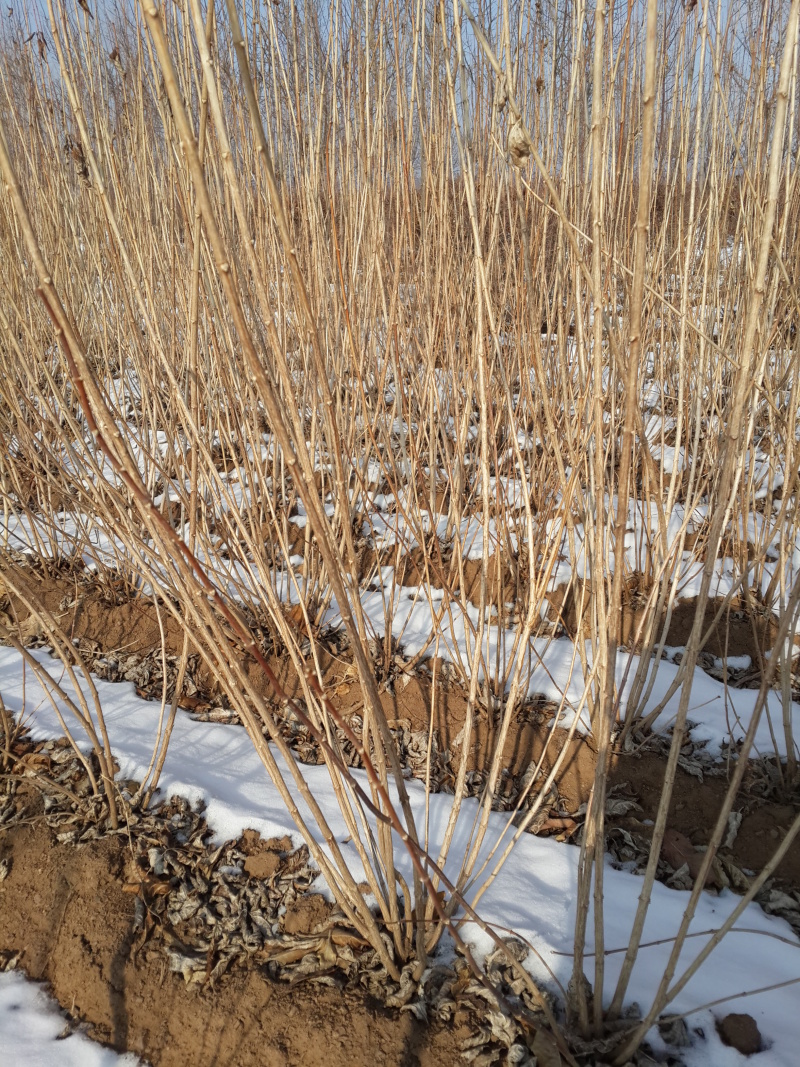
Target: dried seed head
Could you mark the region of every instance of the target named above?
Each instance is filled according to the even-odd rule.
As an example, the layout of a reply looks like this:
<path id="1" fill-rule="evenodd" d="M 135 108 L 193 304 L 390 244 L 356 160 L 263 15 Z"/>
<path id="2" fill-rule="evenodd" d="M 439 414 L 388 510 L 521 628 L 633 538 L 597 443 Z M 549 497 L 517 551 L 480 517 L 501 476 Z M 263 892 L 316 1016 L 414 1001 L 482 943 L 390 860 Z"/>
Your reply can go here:
<path id="1" fill-rule="evenodd" d="M 526 163 L 532 152 L 533 144 L 521 120 L 517 119 L 509 129 L 507 147 L 512 163 L 521 169 Z"/>

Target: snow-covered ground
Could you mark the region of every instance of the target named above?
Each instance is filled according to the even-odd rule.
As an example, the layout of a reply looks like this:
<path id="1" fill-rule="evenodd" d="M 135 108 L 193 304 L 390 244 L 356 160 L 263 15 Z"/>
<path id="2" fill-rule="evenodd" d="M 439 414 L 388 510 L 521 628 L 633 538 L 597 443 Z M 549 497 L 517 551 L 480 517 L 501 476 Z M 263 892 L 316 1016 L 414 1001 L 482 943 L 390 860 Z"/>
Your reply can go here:
<path id="1" fill-rule="evenodd" d="M 720 1042 L 712 1018 L 746 1010 L 756 1021 L 767 1047 L 756 1060 L 765 1067 L 793 1067 L 797 1062 L 797 986 L 789 985 L 740 999 L 743 993 L 797 980 L 800 975 L 800 945 L 786 922 L 767 915 L 753 904 L 668 1009 L 685 1014 L 694 1044 L 682 1053 L 690 1067 L 740 1067 L 745 1057 Z M 177 719 L 161 782 L 164 792 L 206 802 L 208 822 L 219 840 L 235 838 L 248 826 L 269 837 L 292 834 L 299 843 L 295 827 L 242 729 L 197 722 L 182 714 Z M 512 928 L 535 947 L 526 965 L 544 985 L 569 982 L 574 928 L 578 849 L 549 839 L 524 834 L 479 903 L 483 920 Z M 138 699 L 132 685 L 96 682 L 121 778 L 142 778 L 148 768 L 158 725 L 159 705 Z M 656 883 L 629 996 L 646 1010 L 659 983 L 688 895 Z M 60 734 L 59 722 L 36 679 L 14 650 L 0 647 L 0 692 L 8 709 L 24 718 L 35 738 Z M 608 866 L 605 874 L 606 988 L 613 990 L 628 940 L 642 880 Z M 739 897 L 725 890 L 718 895 L 704 894 L 691 929 L 699 935 L 688 939 L 678 967 L 678 977 L 737 904 Z M 302 765 L 301 770 L 357 877 L 361 871 L 326 768 Z M 430 852 L 438 852 L 451 808 L 452 798 L 442 794 L 429 797 L 426 844 Z M 475 801 L 465 801 L 451 849 L 450 874 L 466 845 L 475 814 Z M 723 723 L 713 706 L 706 705 L 691 716 L 718 739 Z M 415 780 L 407 783 L 418 826 L 426 826 L 424 788 Z M 479 957 L 491 947 L 485 934 L 469 923 L 464 932 Z M 34 654 L 70 692 L 62 666 L 41 650 Z M 488 841 L 496 840 L 507 823 L 502 814 L 493 814 Z M 410 879 L 410 863 L 399 841 L 395 856 L 399 871 Z M 19 997 L 39 996 L 14 978 L 6 988 L 25 990 Z M 655 1048 L 664 1047 L 656 1029 L 647 1038 Z M 14 1016 L 0 1012 L 0 1035 L 3 1040 L 6 1021 Z M 593 958 L 587 957 L 587 975 L 592 978 Z M 41 1063 L 70 1063 L 74 1061 L 41 1059 Z"/>
<path id="2" fill-rule="evenodd" d="M 518 667 L 521 694 L 542 695 L 560 706 L 560 726 L 588 733 L 584 675 L 576 643 L 566 638 L 536 637 L 521 645 L 517 629 L 501 627 L 489 608 L 484 619 L 465 595 L 451 599 L 442 588 L 401 585 L 394 566 L 381 566 L 357 593 L 368 629 L 379 639 L 389 631 L 407 658 L 437 655 L 470 673 L 478 633 L 484 633 L 478 672 L 509 681 Z M 686 1013 L 696 1043 L 684 1056 L 691 1065 L 734 1066 L 744 1058 L 721 1044 L 706 1003 L 728 997 L 712 1009 L 718 1017 L 735 1010 L 752 1013 L 769 1048 L 757 1057 L 766 1067 L 796 1064 L 795 985 L 738 1000 L 741 993 L 794 980 L 800 973 L 800 946 L 788 926 L 753 906 L 668 1010 Z M 297 831 L 243 730 L 194 721 L 181 714 L 176 723 L 161 782 L 163 792 L 206 803 L 209 823 L 219 840 L 236 837 L 248 826 L 271 838 Z M 490 478 L 490 495 L 503 519 L 482 521 L 479 511 L 456 519 L 416 506 L 409 485 L 379 492 L 385 473 L 376 459 L 352 459 L 363 539 L 383 561 L 413 550 L 426 535 L 457 541 L 465 561 L 521 548 L 522 508 L 530 487 L 530 472 L 518 470 L 509 451 L 509 474 Z M 574 926 L 578 849 L 525 834 L 479 902 L 481 916 L 529 938 L 536 949 L 528 965 L 543 984 L 568 983 Z M 742 580 L 776 613 L 800 570 L 800 534 L 774 500 L 733 520 L 741 541 L 754 549 L 753 559 L 716 559 L 710 596 L 725 596 Z M 44 515 L 8 511 L 0 524 L 0 547 L 55 557 L 75 555 L 98 572 L 139 566 L 118 530 L 77 508 Z M 669 559 L 677 597 L 693 597 L 699 591 L 703 562 L 692 550 L 679 551 L 684 533 L 697 536 L 709 521 L 709 506 L 674 504 L 667 516 L 642 501 L 630 501 L 624 543 L 625 571 L 636 575 Z M 197 556 L 218 589 L 232 600 L 262 602 L 267 584 L 285 604 L 308 600 L 303 556 L 293 555 L 275 566 L 211 535 L 197 546 Z M 138 699 L 131 685 L 96 682 L 121 778 L 142 779 L 148 771 L 158 730 L 159 706 Z M 730 688 L 698 669 L 693 679 L 689 714 L 693 736 L 713 756 L 743 737 L 755 708 L 756 691 Z M 239 516 L 274 487 L 266 472 L 276 448 L 269 433 L 246 446 L 242 460 L 201 487 L 210 514 Z M 630 990 L 644 1010 L 655 992 L 684 909 L 687 894 L 657 884 Z M 0 647 L 0 693 L 7 707 L 23 716 L 35 737 L 48 737 L 62 732 L 57 715 L 15 651 Z M 543 542 L 552 561 L 547 590 L 592 576 L 585 526 L 576 521 L 568 539 L 561 496 L 543 519 Z M 605 874 L 606 988 L 613 990 L 638 900 L 640 879 L 609 867 Z M 134 376 L 106 383 L 118 404 L 120 427 L 148 485 L 153 481 L 156 458 L 185 452 L 182 442 L 168 441 L 163 432 L 143 436 L 137 425 L 141 389 Z M 652 455 L 666 473 L 691 469 L 689 441 L 674 439 L 675 419 L 663 416 L 661 386 L 654 382 L 643 425 Z M 358 878 L 360 863 L 325 767 L 303 766 L 301 771 Z M 118 477 L 88 435 L 57 459 L 64 475 L 88 488 L 101 478 L 115 485 Z M 426 826 L 428 851 L 438 856 L 451 810 L 451 799 L 443 794 L 427 798 L 420 782 L 407 783 L 418 826 Z M 751 483 L 750 508 L 790 480 L 788 467 L 753 445 L 746 455 L 745 472 Z M 771 693 L 756 732 L 752 755 L 785 754 L 784 706 L 779 693 Z M 665 702 L 653 729 L 667 731 L 675 717 L 682 691 L 664 701 L 679 669 L 666 659 L 658 664 L 643 715 Z M 713 932 L 739 901 L 728 891 L 703 897 L 692 929 Z M 451 869 L 467 849 L 476 807 L 466 800 L 450 850 Z M 628 697 L 626 683 L 637 675 L 639 656 L 619 657 L 616 680 L 624 719 Z M 164 475 L 156 503 L 188 501 L 190 484 Z M 442 421 L 454 435 L 455 423 L 450 408 L 455 383 L 442 379 L 437 387 Z M 336 599 L 321 598 L 327 606 L 320 623 L 336 629 L 343 622 Z M 687 940 L 678 976 L 705 943 L 708 933 Z M 39 650 L 33 654 L 71 691 L 60 664 Z M 507 826 L 505 817 L 494 814 L 485 852 Z M 488 949 L 484 934 L 467 925 L 476 953 Z M 794 737 L 800 736 L 800 704 L 788 706 Z M 410 878 L 410 861 L 397 843 L 397 869 Z M 307 520 L 301 501 L 288 520 L 300 528 Z M 404 440 L 413 427 L 399 417 L 392 431 Z M 158 560 L 149 559 L 151 581 L 167 576 Z M 520 429 L 517 444 L 529 452 L 537 443 Z M 316 452 L 315 468 L 330 471 L 329 459 Z M 606 509 L 613 515 L 618 501 L 606 498 Z M 648 1038 L 656 1050 L 661 1042 L 656 1030 Z M 391 468 L 399 475 L 404 464 L 396 456 Z M 612 571 L 616 561 L 610 552 L 603 566 Z M 0 1037 L 5 1031 L 6 1009 L 0 1015 Z M 299 801 L 306 824 L 314 824 Z"/>
<path id="3" fill-rule="evenodd" d="M 480 623 L 480 611 L 468 601 L 450 598 L 441 588 L 396 584 L 395 567 L 384 566 L 369 586 L 360 590 L 361 612 L 374 635 L 382 639 L 388 627 L 407 658 L 439 656 L 469 673 Z M 560 725 L 567 730 L 579 714 L 578 732 L 590 732 L 585 706 L 585 679 L 575 643 L 569 639 L 535 638 L 521 645 L 515 628 L 499 627 L 490 617 L 484 626 L 478 674 L 504 678 L 507 691 L 516 668 L 520 670 L 521 696 L 541 695 L 561 706 Z M 693 739 L 706 742 L 710 753 L 718 754 L 722 745 L 739 741 L 745 733 L 758 694 L 753 690 L 731 688 L 699 671 L 694 675 L 689 719 L 696 724 Z M 81 543 L 83 560 L 89 567 L 112 570 L 127 555 L 124 545 L 95 520 L 65 512 L 55 516 L 49 532 L 60 553 L 70 554 Z M 776 750 L 783 757 L 787 756 L 781 694 L 772 691 L 760 720 L 751 755 L 757 756 Z M 253 590 L 255 575 L 241 562 L 196 553 L 219 589 L 236 601 L 244 590 Z M 303 556 L 290 556 L 291 570 L 275 567 L 267 575 L 282 602 L 295 604 L 301 601 Z M 30 551 L 33 545 L 46 541 L 44 526 L 35 530 L 28 518 L 12 515 L 0 532 L 14 548 Z M 659 665 L 642 715 L 647 715 L 662 703 L 679 668 L 663 660 Z M 632 569 L 647 542 L 649 526 L 640 510 L 631 504 L 630 536 L 639 549 L 628 549 Z M 637 676 L 639 656 L 619 656 L 617 664 L 617 684 L 620 695 L 620 714 L 624 718 L 628 696 L 624 682 Z M 682 595 L 697 595 L 702 565 L 686 551 L 681 565 Z M 725 596 L 733 587 L 736 575 L 731 559 L 717 559 L 712 595 Z M 471 523 L 460 532 L 465 553 L 480 558 L 483 548 L 480 524 Z M 653 728 L 664 731 L 672 724 L 681 698 L 679 688 L 666 704 Z M 331 598 L 321 623 L 336 630 L 343 623 L 336 598 Z M 794 577 L 795 564 L 800 565 L 800 546 L 795 546 L 786 565 L 786 581 Z M 800 736 L 800 705 L 793 703 L 789 709 L 795 738 Z M 765 584 L 772 576 L 775 564 L 766 563 L 762 580 Z M 394 515 L 392 536 L 396 536 L 404 523 Z M 408 533 L 402 538 L 406 550 L 415 543 Z M 591 666 L 592 650 L 587 642 L 586 659 Z M 575 530 L 580 543 L 581 528 Z M 674 519 L 679 528 L 683 518 Z"/>
<path id="4" fill-rule="evenodd" d="M 43 986 L 27 979 L 19 972 L 11 971 L 0 975 L 0 1057 L 3 1063 L 17 1067 L 139 1067 L 141 1061 L 132 1054 L 119 1054 L 92 1041 L 80 1033 L 69 1033 L 65 1018 Z"/>

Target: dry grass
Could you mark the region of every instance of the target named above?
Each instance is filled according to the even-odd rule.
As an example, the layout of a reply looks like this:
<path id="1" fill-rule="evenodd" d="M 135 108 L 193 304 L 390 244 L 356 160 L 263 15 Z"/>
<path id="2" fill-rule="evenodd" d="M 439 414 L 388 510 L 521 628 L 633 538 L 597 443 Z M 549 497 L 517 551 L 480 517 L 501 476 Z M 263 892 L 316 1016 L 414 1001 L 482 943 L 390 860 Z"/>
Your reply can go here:
<path id="1" fill-rule="evenodd" d="M 97 558 L 98 533 L 107 539 L 99 565 L 186 622 L 185 656 L 198 648 L 226 690 L 350 919 L 385 956 L 388 969 L 432 950 L 475 871 L 501 769 L 502 740 L 527 686 L 530 659 L 509 654 L 492 663 L 491 626 L 524 649 L 532 637 L 556 639 L 545 601 L 561 558 L 571 564 L 569 583 L 588 627 L 575 649 L 585 676 L 585 701 L 602 754 L 619 738 L 614 670 L 623 640 L 624 598 L 634 580 L 649 598 L 624 732 L 633 731 L 653 680 L 688 544 L 705 566 L 696 623 L 677 683 L 684 686 L 653 853 L 658 857 L 715 565 L 722 545 L 746 594 L 778 614 L 783 636 L 795 627 L 799 589 L 787 566 L 796 550 L 798 323 L 797 58 L 784 39 L 796 42 L 798 5 L 730 3 L 722 25 L 711 6 L 600 5 L 587 22 L 582 6 L 506 5 L 483 38 L 468 6 L 393 4 L 349 11 L 257 4 L 239 33 L 233 4 L 212 19 L 198 2 L 126 5 L 104 20 L 58 0 L 3 21 L 0 95 L 6 194 L 0 200 L 0 370 L 2 378 L 0 481 L 5 522 L 27 520 L 43 566 L 73 555 Z M 430 654 L 459 619 L 469 620 L 459 671 L 470 691 L 466 746 L 478 707 L 499 708 L 498 732 L 474 842 L 443 910 L 437 872 L 420 847 L 375 678 L 404 642 L 390 638 L 397 585 L 388 587 L 382 632 L 363 615 L 359 590 L 411 550 L 434 616 Z M 304 717 L 322 742 L 393 947 L 387 947 L 299 772 L 284 783 L 263 730 L 294 767 L 269 705 L 249 680 L 244 654 L 266 663 L 254 624 L 291 657 L 303 681 Z M 336 599 L 365 696 L 363 734 L 353 737 L 373 771 L 368 791 L 355 786 L 337 751 L 336 729 L 316 656 L 319 625 Z M 575 969 L 580 969 L 591 880 L 601 901 L 605 762 L 601 758 L 584 846 Z M 602 908 L 598 914 L 594 1017 L 582 993 L 573 1007 L 581 1030 L 602 1033 Z M 415 886 L 395 882 L 392 835 L 402 823 L 418 862 Z M 624 568 L 609 566 L 635 508 L 649 519 Z M 620 1054 L 620 1063 L 673 995 L 680 937 L 658 1001 Z M 293 805 L 301 792 L 333 850 L 328 860 Z M 479 579 L 469 578 L 464 532 L 469 525 L 484 538 Z M 791 656 L 781 654 L 764 677 L 790 694 Z M 362 810 L 381 811 L 374 848 L 359 830 Z M 394 536 L 376 540 L 376 492 L 391 500 L 382 517 Z M 155 743 L 153 790 L 176 706 Z M 782 498 L 765 491 L 756 456 L 769 477 L 784 476 Z M 465 795 L 465 762 L 456 783 L 452 825 Z M 612 1001 L 611 1018 L 620 1012 L 629 968 Z M 17 565 L 8 551 L 2 568 L 11 589 Z M 291 520 L 300 502 L 308 518 L 303 534 Z M 286 613 L 288 586 L 302 609 Z"/>

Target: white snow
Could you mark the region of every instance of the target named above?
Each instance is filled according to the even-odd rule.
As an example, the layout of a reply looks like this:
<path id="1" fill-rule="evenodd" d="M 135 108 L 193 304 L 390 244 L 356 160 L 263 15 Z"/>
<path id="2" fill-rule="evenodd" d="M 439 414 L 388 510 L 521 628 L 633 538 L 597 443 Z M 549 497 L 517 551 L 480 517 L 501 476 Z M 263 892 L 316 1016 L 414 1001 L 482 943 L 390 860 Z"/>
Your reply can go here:
<path id="1" fill-rule="evenodd" d="M 736 1000 L 740 994 L 799 978 L 800 945 L 788 925 L 750 904 L 736 926 L 668 1009 L 686 1013 L 695 1044 L 682 1053 L 690 1067 L 741 1067 L 745 1058 L 719 1041 L 710 1010 L 692 1011 L 726 996 L 732 1000 L 712 1008 L 716 1017 L 741 1010 L 753 1015 L 768 1047 L 755 1061 L 763 1067 L 794 1067 L 797 1061 L 797 989 L 792 985 Z M 267 837 L 297 832 L 243 729 L 196 722 L 179 714 L 161 782 L 164 792 L 207 802 L 207 818 L 218 840 L 234 838 L 249 826 Z M 512 929 L 535 946 L 527 965 L 540 982 L 568 984 L 575 917 L 578 848 L 524 834 L 478 905 L 483 919 Z M 137 699 L 132 684 L 96 682 L 121 778 L 141 778 L 148 765 L 156 733 L 159 705 Z M 644 935 L 646 946 L 641 949 L 630 986 L 629 998 L 646 1009 L 659 983 L 688 895 L 656 883 Z M 14 650 L 0 647 L 0 692 L 9 710 L 24 717 L 35 738 L 60 734 L 57 720 L 36 679 Z M 605 872 L 606 996 L 613 990 L 627 943 L 641 887 L 640 878 L 607 866 Z M 361 871 L 340 812 L 328 772 L 324 767 L 302 766 L 301 770 L 357 877 Z M 680 958 L 678 977 L 739 900 L 727 890 L 718 895 L 703 894 L 691 929 L 701 935 L 688 940 Z M 438 852 L 453 800 L 441 794 L 429 797 L 428 850 Z M 475 813 L 475 801 L 465 801 L 455 834 L 447 870 L 454 875 L 456 860 L 466 849 Z M 425 789 L 413 780 L 407 784 L 418 826 L 425 826 Z M 487 936 L 472 924 L 465 924 L 465 933 L 479 956 L 490 948 Z M 40 650 L 34 655 L 70 690 L 59 663 Z M 485 853 L 507 824 L 505 816 L 493 813 Z M 698 709 L 710 736 L 725 722 L 718 710 L 712 721 L 707 708 Z M 396 848 L 397 868 L 409 879 L 411 875 L 409 859 L 398 841 Z M 662 1047 L 656 1030 L 648 1036 L 653 1046 Z M 593 977 L 593 958 L 586 959 L 586 976 Z"/>
<path id="2" fill-rule="evenodd" d="M 2 1062 L 20 1067 L 137 1067 L 143 1062 L 131 1053 L 119 1054 L 92 1041 L 79 1032 L 60 1037 L 65 1031 L 66 1019 L 42 985 L 31 981 L 18 972 L 0 973 L 0 1046 L 2 1050 Z"/>

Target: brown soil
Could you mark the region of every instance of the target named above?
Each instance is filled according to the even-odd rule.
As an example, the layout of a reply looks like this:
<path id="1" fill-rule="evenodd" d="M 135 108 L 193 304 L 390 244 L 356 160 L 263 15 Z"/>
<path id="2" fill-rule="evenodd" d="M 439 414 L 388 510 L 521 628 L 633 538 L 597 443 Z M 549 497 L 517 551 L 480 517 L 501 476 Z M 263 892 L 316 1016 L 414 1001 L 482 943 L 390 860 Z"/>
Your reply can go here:
<path id="1" fill-rule="evenodd" d="M 762 612 L 757 605 L 745 603 L 736 597 L 716 619 L 724 601 L 710 601 L 705 608 L 703 618 L 703 634 L 709 635 L 702 649 L 715 657 L 724 658 L 749 655 L 755 664 L 759 664 L 764 653 L 772 648 L 776 635 L 776 620 L 770 612 Z M 634 648 L 641 644 L 649 609 L 648 600 L 637 579 L 630 581 L 623 598 L 621 640 L 623 645 Z M 551 618 L 561 622 L 568 634 L 574 637 L 584 629 L 584 624 L 579 595 L 573 588 L 560 587 L 548 596 L 551 606 Z M 665 645 L 677 647 L 686 645 L 695 620 L 696 599 L 679 600 L 674 604 L 667 629 Z M 657 636 L 661 636 L 666 619 L 665 613 L 659 621 Z"/>
<path id="2" fill-rule="evenodd" d="M 288 1067 L 301 1063 L 316 1067 L 435 1067 L 461 1064 L 460 1045 L 471 1031 L 466 1025 L 424 1028 L 410 1013 L 387 1010 L 356 991 L 341 991 L 309 982 L 290 987 L 270 980 L 260 969 L 232 973 L 215 991 L 199 991 L 168 971 L 164 959 L 132 953 L 134 898 L 122 889 L 130 859 L 127 843 L 117 836 L 79 846 L 60 845 L 42 821 L 0 832 L 0 858 L 12 860 L 10 874 L 0 884 L 0 950 L 23 951 L 21 965 L 30 977 L 48 981 L 57 1000 L 74 1019 L 89 1023 L 89 1036 L 120 1050 L 134 1051 L 155 1067 Z"/>
<path id="3" fill-rule="evenodd" d="M 724 1044 L 736 1048 L 743 1056 L 749 1056 L 759 1053 L 763 1047 L 763 1041 L 756 1022 L 749 1014 L 728 1014 L 724 1019 L 717 1022 L 717 1030 Z"/>
<path id="4" fill-rule="evenodd" d="M 440 662 L 432 666 L 436 676 L 435 703 L 433 699 L 434 673 L 428 670 L 414 675 L 401 675 L 381 695 L 382 706 L 390 724 L 406 723 L 412 731 L 428 731 L 431 723 L 431 707 L 434 703 L 433 726 L 440 748 L 453 752 L 453 773 L 458 770 L 462 756 L 459 738 L 465 725 L 468 705 L 467 694 L 459 684 L 439 682 L 443 674 Z M 538 710 L 536 701 L 519 711 L 504 743 L 502 765 L 513 777 L 523 774 L 531 762 L 539 762 L 549 731 L 543 724 L 548 717 L 545 706 Z M 569 810 L 574 810 L 586 797 L 594 776 L 595 757 L 590 740 L 579 737 L 570 742 L 570 750 L 561 768 L 557 787 Z M 327 691 L 336 710 L 346 716 L 359 712 L 363 706 L 361 687 L 348 665 L 323 654 L 321 659 Z M 486 708 L 478 707 L 474 716 L 472 741 L 468 755 L 468 770 L 487 771 L 497 737 L 497 724 Z M 276 658 L 270 664 L 288 695 L 300 695 L 300 684 L 290 663 L 284 658 Z M 558 730 L 548 748 L 543 766 L 544 775 L 548 773 L 567 740 L 566 732 Z M 254 663 L 251 681 L 268 696 L 268 688 Z"/>
<path id="5" fill-rule="evenodd" d="M 232 973 L 215 992 L 196 992 L 159 962 L 131 955 L 134 900 L 121 891 L 128 852 L 118 837 L 77 847 L 56 844 L 49 828 L 36 822 L 0 833 L 0 858 L 12 858 L 11 875 L 0 883 L 0 949 L 24 950 L 23 966 L 32 977 L 48 979 L 62 1005 L 92 1025 L 94 1035 L 116 1047 L 136 1051 L 155 1065 L 271 1065 L 302 1063 L 327 1065 L 460 1063 L 461 1030 L 422 1029 L 409 1013 L 388 1012 L 357 992 L 342 993 L 308 983 L 289 989 L 257 970 Z M 65 632 L 84 646 L 112 655 L 148 653 L 161 645 L 161 630 L 153 604 L 119 597 L 67 576 L 30 578 L 31 592 L 58 617 Z M 427 735 L 432 711 L 440 751 L 450 750 L 453 776 L 464 756 L 459 739 L 467 717 L 466 693 L 440 661 L 406 674 L 401 656 L 383 675 L 383 706 L 390 723 Z M 744 818 L 727 856 L 744 873 L 761 871 L 796 814 L 800 798 L 748 780 L 734 807 Z M 569 748 L 541 830 L 572 838 L 593 782 L 597 758 L 592 741 L 556 732 L 542 762 L 545 776 L 566 744 Z M 609 830 L 633 834 L 647 853 L 665 768 L 663 751 L 644 748 L 635 754 L 614 756 L 611 767 L 611 787 L 641 807 L 608 818 Z M 699 777 L 679 768 L 668 821 L 669 829 L 697 847 L 708 843 L 728 784 L 723 767 Z M 521 776 L 543 754 L 553 707 L 535 699 L 518 711 L 504 742 L 500 794 L 514 795 Z M 706 648 L 713 656 L 751 654 L 755 663 L 772 638 L 771 620 L 749 614 L 738 606 L 717 624 Z M 362 711 L 362 691 L 348 657 L 330 646 L 320 652 L 325 688 L 338 712 L 347 718 Z M 497 739 L 497 715 L 479 706 L 466 766 L 479 775 L 486 770 Z M 328 917 L 324 900 L 314 896 L 298 901 L 286 918 L 286 929 L 306 934 Z M 269 878 L 286 843 L 253 841 L 246 869 L 252 877 Z M 694 604 L 677 604 L 669 632 L 669 644 L 684 645 L 694 618 Z M 800 890 L 800 849 L 791 849 L 778 870 L 776 884 Z M 28 637 L 37 633 L 20 598 L 10 595 L 0 633 L 27 620 Z M 289 695 L 300 694 L 299 681 L 287 656 L 274 654 L 271 665 Z M 180 654 L 184 636 L 178 624 L 161 611 L 167 653 Z M 220 697 L 211 678 L 201 670 L 195 678 L 202 691 L 186 707 Z M 269 698 L 267 685 L 253 663 L 252 678 Z M 555 597 L 554 614 L 569 612 Z M 715 611 L 713 604 L 706 613 L 709 626 Z"/>
<path id="6" fill-rule="evenodd" d="M 772 614 L 761 614 L 738 602 L 723 613 L 719 620 L 715 621 L 720 606 L 712 601 L 705 609 L 703 623 L 703 632 L 712 631 L 703 649 L 716 657 L 725 658 L 749 655 L 756 664 L 767 650 L 773 647 L 777 630 L 776 621 Z M 681 601 L 674 606 L 666 641 L 667 645 L 680 646 L 686 644 L 693 626 L 696 612 L 694 601 Z"/>
<path id="7" fill-rule="evenodd" d="M 739 868 L 759 873 L 771 857 L 797 814 L 800 798 L 796 796 L 783 799 L 766 799 L 749 790 L 747 782 L 734 803 L 734 810 L 742 813 L 742 822 L 728 854 Z M 668 818 L 668 826 L 686 836 L 696 846 L 706 845 L 711 837 L 728 785 L 726 775 L 705 777 L 703 781 L 679 768 Z M 664 758 L 658 753 L 646 752 L 639 755 L 616 755 L 611 774 L 612 785 L 625 789 L 643 808 L 635 817 L 611 818 L 610 823 L 651 836 L 651 829 L 643 820 L 655 820 L 665 768 Z M 800 848 L 790 848 L 776 872 L 776 878 L 792 887 L 800 889 Z"/>
<path id="8" fill-rule="evenodd" d="M 66 577 L 43 578 L 29 575 L 30 593 L 55 617 L 68 637 L 109 656 L 141 655 L 160 647 L 159 619 L 153 604 L 137 599 L 118 604 L 109 603 L 108 594 Z M 429 730 L 433 683 L 431 670 L 416 674 L 400 674 L 382 694 L 383 707 L 390 722 L 407 722 L 412 730 Z M 457 771 L 461 757 L 457 739 L 466 721 L 467 697 L 460 685 L 440 682 L 449 672 L 440 662 L 433 666 L 437 681 L 433 728 L 437 732 L 440 749 L 454 750 L 453 771 Z M 533 708 L 522 709 L 511 729 L 503 747 L 503 764 L 515 777 L 540 758 L 548 732 L 541 725 L 547 716 Z M 326 691 L 335 709 L 345 717 L 359 712 L 364 704 L 361 688 L 350 661 L 322 648 L 319 655 Z M 574 810 L 585 799 L 594 774 L 594 756 L 589 743 L 576 738 L 561 770 L 559 789 L 569 810 Z M 496 735 L 494 720 L 485 709 L 477 709 L 473 740 L 468 757 L 468 770 L 486 770 Z M 289 697 L 301 695 L 301 683 L 288 656 L 275 654 L 269 664 Z M 167 654 L 180 654 L 183 643 L 183 632 L 164 608 L 160 612 Z M 8 621 L 28 626 L 27 636 L 36 636 L 25 603 L 12 594 Z M 254 660 L 249 668 L 255 689 L 270 700 L 271 688 Z M 211 700 L 220 693 L 203 666 L 195 679 Z M 546 775 L 565 742 L 559 730 L 555 744 L 551 744 L 543 767 Z M 195 710 L 197 698 L 185 703 Z"/>
<path id="9" fill-rule="evenodd" d="M 115 589 L 103 587 L 97 588 L 67 576 L 43 577 L 30 571 L 23 579 L 18 570 L 14 576 L 15 583 L 24 581 L 26 596 L 50 613 L 69 638 L 95 643 L 103 653 L 121 655 L 142 654 L 162 645 L 158 614 L 151 602 L 127 598 L 121 603 L 114 603 Z M 4 630 L 18 622 L 23 627 L 28 620 L 28 636 L 34 636 L 36 625 L 22 599 L 8 590 L 9 607 L 0 618 L 0 639 L 5 635 Z M 178 653 L 182 650 L 183 631 L 175 620 L 163 608 L 160 612 L 167 652 Z"/>
<path id="10" fill-rule="evenodd" d="M 65 632 L 106 654 L 145 653 L 161 646 L 159 619 L 153 604 L 139 600 L 110 603 L 109 592 L 68 576 L 45 578 L 29 573 L 30 593 L 58 617 Z M 382 703 L 389 722 L 405 724 L 411 731 L 429 731 L 431 711 L 440 749 L 452 751 L 452 774 L 457 773 L 462 756 L 459 738 L 466 720 L 467 695 L 442 662 L 428 663 L 422 671 L 407 675 L 401 669 L 382 693 Z M 734 806 L 744 817 L 731 855 L 747 869 L 758 871 L 768 859 L 793 816 L 797 799 L 742 795 Z M 708 841 L 728 783 L 725 776 L 698 778 L 679 769 L 668 824 L 700 846 Z M 549 814 L 575 813 L 587 799 L 595 774 L 596 755 L 591 738 L 576 737 L 569 741 L 564 731 L 557 730 L 545 754 L 541 773 L 546 777 L 566 743 L 569 749 L 556 782 L 558 799 Z M 499 789 L 512 793 L 514 782 L 543 754 L 550 731 L 551 706 L 535 700 L 519 710 L 504 742 L 502 765 L 507 772 Z M 773 619 L 752 615 L 737 603 L 716 625 L 706 647 L 714 655 L 752 655 L 754 662 L 773 637 Z M 664 769 L 663 755 L 646 751 L 633 755 L 616 755 L 611 766 L 611 784 L 628 789 L 643 809 L 636 821 L 655 819 Z M 327 694 L 337 712 L 346 717 L 362 711 L 362 690 L 348 657 L 320 648 L 320 662 Z M 467 757 L 469 771 L 486 772 L 497 738 L 496 717 L 483 707 L 476 708 L 472 742 Z M 674 606 L 668 640 L 670 644 L 685 644 L 694 619 L 694 602 L 685 601 Z M 288 657 L 275 654 L 270 664 L 289 697 L 301 694 L 300 682 Z M 167 653 L 180 654 L 184 636 L 176 621 L 162 608 L 161 619 Z M 791 850 L 777 873 L 800 888 L 800 849 Z M 28 611 L 18 597 L 11 595 L 7 622 L 28 620 Z M 251 666 L 251 681 L 268 699 L 272 695 L 268 684 L 254 661 Z M 197 679 L 211 697 L 220 695 L 203 665 Z M 712 603 L 706 610 L 706 629 L 712 624 L 718 606 Z M 194 710 L 198 702 L 195 698 L 184 702 Z M 575 610 L 568 597 L 564 609 Z M 270 864 L 269 857 L 254 862 Z M 639 828 L 648 836 L 647 824 Z"/>
<path id="11" fill-rule="evenodd" d="M 359 561 L 359 577 L 362 582 L 369 582 L 377 573 L 379 566 L 394 566 L 397 584 L 401 586 L 429 586 L 435 589 L 447 588 L 452 595 L 460 593 L 475 606 L 479 606 L 482 566 L 482 561 L 471 559 L 462 560 L 463 583 L 455 557 L 443 560 L 438 541 L 429 552 L 418 546 L 398 556 L 394 549 L 379 553 L 369 545 L 362 550 Z M 490 556 L 487 563 L 487 604 L 496 608 L 504 604 L 513 604 L 518 593 L 516 571 L 498 551 Z"/>

